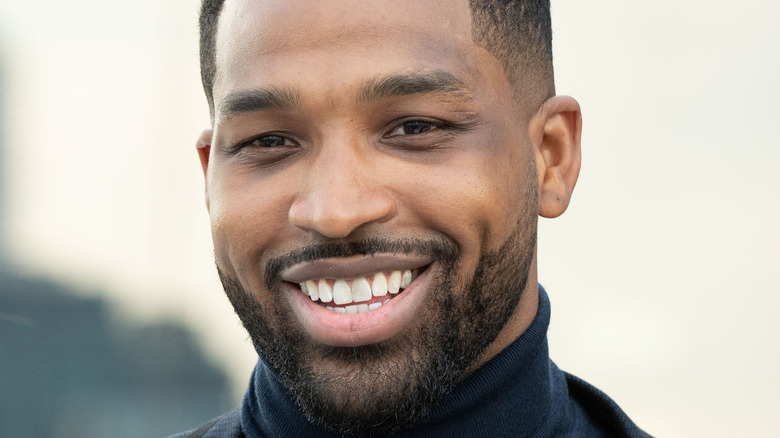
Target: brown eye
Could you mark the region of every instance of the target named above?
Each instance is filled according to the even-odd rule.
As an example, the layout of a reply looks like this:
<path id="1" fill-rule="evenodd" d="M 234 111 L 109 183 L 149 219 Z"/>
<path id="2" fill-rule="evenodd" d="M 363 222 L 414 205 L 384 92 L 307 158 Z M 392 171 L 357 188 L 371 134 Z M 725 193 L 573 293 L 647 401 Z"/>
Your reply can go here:
<path id="1" fill-rule="evenodd" d="M 282 146 L 291 146 L 295 144 L 292 141 L 284 137 L 276 135 L 267 135 L 256 138 L 247 145 L 262 148 L 272 148 Z"/>
<path id="2" fill-rule="evenodd" d="M 424 133 L 432 130 L 438 127 L 436 124 L 430 122 L 420 121 L 410 121 L 404 123 L 400 125 L 394 129 L 388 134 L 389 136 L 406 135 L 415 135 Z"/>

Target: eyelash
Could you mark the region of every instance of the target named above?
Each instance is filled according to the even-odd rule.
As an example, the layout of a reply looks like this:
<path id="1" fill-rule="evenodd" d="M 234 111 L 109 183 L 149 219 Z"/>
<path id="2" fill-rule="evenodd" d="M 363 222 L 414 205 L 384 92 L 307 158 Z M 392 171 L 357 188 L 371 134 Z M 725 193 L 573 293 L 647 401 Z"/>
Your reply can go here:
<path id="1" fill-rule="evenodd" d="M 281 145 L 277 144 L 272 146 L 270 145 L 264 145 L 258 144 L 257 146 L 261 148 L 272 148 L 280 146 L 293 146 L 294 144 L 290 139 L 286 137 L 281 135 L 269 134 L 265 134 L 250 140 L 246 145 L 252 145 L 256 142 L 261 142 L 265 140 L 271 140 L 277 143 L 281 141 Z"/>
<path id="2" fill-rule="evenodd" d="M 423 135 L 423 134 L 440 129 L 446 129 L 451 126 L 441 122 L 426 120 L 413 119 L 409 120 L 406 120 L 396 125 L 385 137 L 410 136 Z M 428 128 L 420 132 L 412 133 L 402 133 L 394 134 L 397 130 L 412 126 L 418 128 L 424 127 Z"/>
<path id="3" fill-rule="evenodd" d="M 392 128 L 385 134 L 382 137 L 389 139 L 400 140 L 405 137 L 408 138 L 425 135 L 425 134 L 437 131 L 445 131 L 458 130 L 459 126 L 440 121 L 421 119 L 407 119 L 394 124 Z M 291 139 L 288 135 L 281 133 L 265 133 L 240 142 L 233 146 L 228 148 L 227 152 L 235 154 L 246 148 L 250 147 L 258 149 L 266 149 L 270 150 L 296 146 L 298 143 Z M 424 130 L 414 133 L 393 133 L 397 131 L 408 127 L 415 129 L 425 128 Z M 254 143 L 263 141 L 270 140 L 283 143 L 271 146 L 263 146 L 259 144 L 255 145 Z"/>
<path id="4" fill-rule="evenodd" d="M 265 133 L 260 135 L 259 135 L 240 142 L 235 145 L 228 148 L 227 152 L 235 154 L 246 148 L 251 147 L 259 149 L 278 149 L 276 148 L 295 146 L 297 143 L 290 139 L 287 135 L 272 133 Z M 270 146 L 254 145 L 255 142 L 259 142 L 270 139 L 274 139 L 281 142 L 282 144 L 274 146 Z"/>

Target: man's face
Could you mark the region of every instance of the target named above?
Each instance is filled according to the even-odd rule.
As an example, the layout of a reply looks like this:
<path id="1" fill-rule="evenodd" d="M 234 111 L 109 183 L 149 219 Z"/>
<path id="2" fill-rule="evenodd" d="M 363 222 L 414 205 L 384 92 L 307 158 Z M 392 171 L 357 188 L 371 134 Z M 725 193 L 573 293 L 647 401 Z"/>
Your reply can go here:
<path id="1" fill-rule="evenodd" d="M 214 82 L 215 122 L 210 148 L 200 151 L 206 170 L 208 202 L 217 264 L 227 294 L 256 345 L 312 419 L 341 430 L 360 430 L 370 424 L 391 430 L 413 420 L 463 376 L 504 348 L 524 330 L 536 310 L 535 292 L 536 166 L 526 127 L 533 109 L 516 102 L 499 60 L 472 42 L 468 2 L 415 1 L 227 1 L 221 14 L 217 38 L 217 75 Z"/>

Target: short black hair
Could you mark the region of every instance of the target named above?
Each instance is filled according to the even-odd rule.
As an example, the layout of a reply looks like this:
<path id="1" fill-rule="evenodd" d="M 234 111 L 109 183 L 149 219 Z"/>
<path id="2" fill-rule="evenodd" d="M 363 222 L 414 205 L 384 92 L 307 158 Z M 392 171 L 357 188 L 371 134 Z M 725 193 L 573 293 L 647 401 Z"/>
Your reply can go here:
<path id="1" fill-rule="evenodd" d="M 472 16 L 472 38 L 477 45 L 485 49 L 501 61 L 509 82 L 514 87 L 516 97 L 524 99 L 535 110 L 548 98 L 555 94 L 553 67 L 551 18 L 549 0 L 469 0 Z"/>
<path id="2" fill-rule="evenodd" d="M 554 88 L 552 56 L 552 36 L 549 0 L 469 0 L 472 16 L 473 38 L 476 44 L 486 49 L 500 60 L 510 82 L 514 86 L 517 95 L 529 100 L 536 108 L 555 93 Z M 214 114 L 213 84 L 216 73 L 216 38 L 219 15 L 225 0 L 203 0 L 199 17 L 201 78 L 213 120 Z"/>

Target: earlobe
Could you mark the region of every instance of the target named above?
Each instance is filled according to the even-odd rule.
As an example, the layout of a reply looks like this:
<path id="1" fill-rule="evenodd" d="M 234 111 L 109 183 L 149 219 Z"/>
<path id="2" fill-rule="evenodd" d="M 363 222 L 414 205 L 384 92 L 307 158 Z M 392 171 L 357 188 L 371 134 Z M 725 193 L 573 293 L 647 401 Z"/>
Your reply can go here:
<path id="1" fill-rule="evenodd" d="M 535 147 L 539 193 L 539 214 L 544 217 L 551 218 L 561 215 L 567 208 L 580 171 L 581 159 L 581 136 L 582 122 L 580 106 L 574 98 L 567 96 L 555 96 L 545 102 L 529 124 L 530 137 Z"/>
<path id="2" fill-rule="evenodd" d="M 196 147 L 206 182 L 206 187 L 205 200 L 207 209 L 209 208 L 208 185 L 208 168 L 210 157 L 210 152 L 213 134 L 213 129 L 204 129 L 196 141 Z"/>

